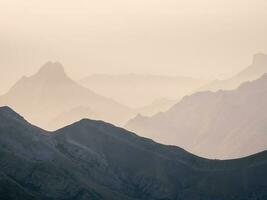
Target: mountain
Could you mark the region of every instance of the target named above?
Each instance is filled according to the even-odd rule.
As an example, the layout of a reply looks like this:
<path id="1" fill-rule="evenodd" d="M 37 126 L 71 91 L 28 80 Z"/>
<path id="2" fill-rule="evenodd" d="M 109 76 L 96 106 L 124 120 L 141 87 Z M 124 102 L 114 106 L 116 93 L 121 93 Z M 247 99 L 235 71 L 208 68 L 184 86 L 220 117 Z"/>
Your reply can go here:
<path id="1" fill-rule="evenodd" d="M 101 119 L 117 124 L 122 124 L 133 115 L 131 109 L 114 101 L 114 100 L 99 95 L 80 85 L 68 77 L 64 71 L 63 66 L 57 62 L 49 62 L 44 65 L 41 68 L 37 73 L 29 77 L 24 77 L 17 82 L 6 95 L 0 96 L 0 105 L 7 105 L 12 107 L 22 114 L 33 123 L 46 129 L 57 128 L 60 127 L 50 127 L 51 121 L 60 115 L 78 107 L 86 107 L 96 114 Z M 87 117 L 89 114 L 82 117 Z"/>
<path id="2" fill-rule="evenodd" d="M 240 72 L 234 76 L 226 80 L 217 80 L 212 82 L 201 88 L 200 89 L 199 91 L 211 91 L 226 90 L 230 90 L 235 89 L 243 83 L 247 81 L 251 81 L 255 80 L 259 78 L 264 74 L 267 73 L 267 55 L 260 53 L 254 55 L 252 64 L 248 67 Z"/>
<path id="3" fill-rule="evenodd" d="M 205 92 L 200 92 L 184 98 L 170 109 L 166 112 L 155 115 L 151 117 L 146 117 L 139 115 L 127 123 L 126 128 L 139 133 L 144 136 L 152 138 L 160 142 L 177 145 L 189 151 L 201 156 L 211 158 L 233 158 L 245 156 L 267 149 L 267 111 L 267 73 L 259 79 L 252 82 L 245 83 L 235 90 L 231 91 Z"/>
<path id="4" fill-rule="evenodd" d="M 0 107 L 0 198 L 4 200 L 15 200 L 19 199 L 32 200 L 122 200 L 215 200 L 227 200 L 232 199 L 236 200 L 253 199 L 264 200 L 267 196 L 267 151 L 241 159 L 221 161 L 204 159 L 193 155 L 178 147 L 159 144 L 149 139 L 140 137 L 135 134 L 101 121 L 85 120 L 80 121 L 54 132 L 48 132 L 30 124 L 22 117 L 8 107 Z"/>
<path id="5" fill-rule="evenodd" d="M 164 112 L 171 108 L 174 104 L 176 104 L 178 100 L 172 100 L 164 98 L 160 99 L 158 99 L 154 101 L 150 104 L 146 106 L 145 106 L 135 109 L 136 113 L 138 113 L 145 116 L 151 116 L 160 112 Z"/>
<path id="6" fill-rule="evenodd" d="M 105 96 L 109 97 L 130 107 L 137 108 L 143 107 L 158 99 L 179 99 L 184 96 L 191 93 L 197 89 L 207 84 L 208 81 L 179 76 L 162 76 L 156 75 L 134 74 L 109 75 L 103 74 L 94 74 L 82 79 L 80 83 L 91 90 Z M 159 109 L 156 113 L 160 111 Z"/>

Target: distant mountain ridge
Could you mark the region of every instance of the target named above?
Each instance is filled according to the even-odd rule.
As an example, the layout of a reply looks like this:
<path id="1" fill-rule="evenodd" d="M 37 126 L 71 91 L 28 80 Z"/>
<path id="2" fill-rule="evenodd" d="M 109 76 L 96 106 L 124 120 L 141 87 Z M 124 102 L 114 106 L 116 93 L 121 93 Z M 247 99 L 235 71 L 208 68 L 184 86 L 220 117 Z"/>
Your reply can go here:
<path id="1" fill-rule="evenodd" d="M 178 76 L 166 76 L 143 74 L 124 74 L 118 75 L 96 74 L 88 76 L 81 80 L 80 83 L 86 87 L 98 93 L 116 100 L 123 103 L 123 104 L 133 108 L 141 108 L 150 104 L 158 99 L 179 99 L 185 95 L 190 94 L 199 88 L 207 84 L 209 82 L 205 80 L 196 79 L 188 77 Z"/>
<path id="2" fill-rule="evenodd" d="M 138 108 L 135 109 L 136 113 L 146 116 L 151 116 L 157 113 L 164 112 L 171 108 L 172 106 L 178 102 L 178 100 L 172 100 L 164 98 L 160 99 L 157 99 L 150 104 L 146 106 Z"/>
<path id="3" fill-rule="evenodd" d="M 53 120 L 60 115 L 73 109 L 82 106 L 87 107 L 93 111 L 101 119 L 117 124 L 122 124 L 133 115 L 132 110 L 125 106 L 120 104 L 109 98 L 104 97 L 93 92 L 70 79 L 66 74 L 62 65 L 57 62 L 49 62 L 44 65 L 41 68 L 37 73 L 29 77 L 24 77 L 13 86 L 8 93 L 0 97 L 0 105 L 8 105 L 14 107 L 18 112 L 22 114 L 33 123 L 48 129 L 55 129 L 60 128 L 58 123 L 53 122 L 54 126 L 50 127 L 51 123 L 49 120 Z"/>
<path id="4" fill-rule="evenodd" d="M 127 123 L 126 128 L 142 135 L 142 136 L 149 137 L 165 144 L 172 144 L 180 146 L 191 152 L 205 157 L 214 158 L 236 158 L 252 154 L 267 149 L 267 111 L 267 73 L 260 78 L 260 79 L 242 84 L 238 89 L 230 91 L 206 92 L 201 92 L 185 97 L 168 111 L 149 117 L 138 116 Z"/>
<path id="5" fill-rule="evenodd" d="M 200 91 L 211 91 L 226 90 L 230 90 L 235 89 L 243 83 L 247 81 L 251 81 L 255 80 L 259 78 L 264 74 L 267 73 L 267 55 L 262 53 L 258 53 L 253 56 L 252 64 L 231 78 L 224 80 L 214 81 L 201 88 L 200 87 Z"/>
<path id="6" fill-rule="evenodd" d="M 242 159 L 224 161 L 203 159 L 193 155 L 177 147 L 158 144 L 149 139 L 142 138 L 132 133 L 101 121 L 85 120 L 80 121 L 54 132 L 48 132 L 32 125 L 11 109 L 7 107 L 0 107 L 0 198 L 4 200 L 15 200 L 19 199 L 28 200 L 83 200 L 87 199 L 94 200 L 178 200 L 205 200 L 226 200 L 233 199 L 237 200 L 252 199 L 264 200 L 267 196 L 267 151 Z"/>

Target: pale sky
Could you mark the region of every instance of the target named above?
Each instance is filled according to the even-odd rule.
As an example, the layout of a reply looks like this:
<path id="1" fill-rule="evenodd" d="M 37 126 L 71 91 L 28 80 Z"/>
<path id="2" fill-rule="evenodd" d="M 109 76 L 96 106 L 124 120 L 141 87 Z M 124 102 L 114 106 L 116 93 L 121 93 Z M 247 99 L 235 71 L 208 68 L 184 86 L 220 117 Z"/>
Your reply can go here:
<path id="1" fill-rule="evenodd" d="M 23 75 L 29 75 L 37 71 L 43 63 L 50 60 L 61 62 L 69 75 L 76 79 L 94 73 L 122 74 L 127 73 L 143 73 L 171 75 L 180 75 L 211 79 L 228 77 L 250 64 L 253 54 L 260 52 L 267 53 L 267 0 L 99 0 L 95 1 L 87 0 L 0 0 L 0 93 L 7 90 L 13 83 Z"/>

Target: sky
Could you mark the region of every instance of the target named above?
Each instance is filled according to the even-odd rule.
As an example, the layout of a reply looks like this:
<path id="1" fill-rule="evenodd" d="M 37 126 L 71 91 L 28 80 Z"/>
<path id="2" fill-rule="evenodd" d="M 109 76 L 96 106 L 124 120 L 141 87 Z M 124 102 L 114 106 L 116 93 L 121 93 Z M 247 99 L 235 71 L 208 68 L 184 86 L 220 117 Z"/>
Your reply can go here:
<path id="1" fill-rule="evenodd" d="M 178 75 L 209 79 L 220 79 L 229 77 L 251 63 L 253 54 L 261 52 L 267 54 L 267 0 L 100 0 L 96 1 L 88 0 L 26 0 L 0 0 L 0 93 L 4 92 L 22 76 L 35 73 L 48 60 L 61 62 L 65 67 L 66 72 L 75 79 L 79 79 L 89 74 L 100 73 L 112 74 L 139 73 L 167 75 Z"/>

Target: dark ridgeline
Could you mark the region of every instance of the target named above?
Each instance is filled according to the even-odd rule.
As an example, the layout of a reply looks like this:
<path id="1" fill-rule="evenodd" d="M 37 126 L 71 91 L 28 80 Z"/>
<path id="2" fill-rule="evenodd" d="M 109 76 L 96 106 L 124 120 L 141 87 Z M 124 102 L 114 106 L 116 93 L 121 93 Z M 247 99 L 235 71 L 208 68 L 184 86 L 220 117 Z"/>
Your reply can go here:
<path id="1" fill-rule="evenodd" d="M 61 200 L 138 200 L 224 200 L 267 199 L 267 151 L 246 158 L 224 161 L 204 159 L 193 155 L 177 147 L 158 144 L 149 139 L 143 138 L 125 130 L 101 121 L 83 120 L 54 132 L 47 132 L 30 124 L 23 118 L 8 107 L 0 107 L 0 200 L 24 199 Z"/>

